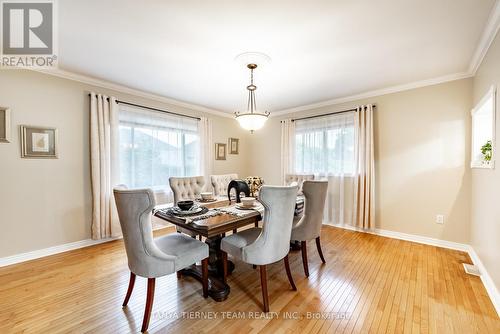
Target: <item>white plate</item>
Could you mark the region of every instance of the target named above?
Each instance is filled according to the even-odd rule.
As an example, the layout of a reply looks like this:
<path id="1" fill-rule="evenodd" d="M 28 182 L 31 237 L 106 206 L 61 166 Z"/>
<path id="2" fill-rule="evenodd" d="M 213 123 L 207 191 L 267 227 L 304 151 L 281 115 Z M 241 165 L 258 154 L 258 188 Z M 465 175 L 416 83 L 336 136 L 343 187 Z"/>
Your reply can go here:
<path id="1" fill-rule="evenodd" d="M 236 204 L 235 208 L 242 210 L 251 210 L 256 208 L 258 206 L 255 204 L 252 206 L 245 206 L 241 204 Z"/>
<path id="2" fill-rule="evenodd" d="M 193 207 L 192 207 L 188 210 L 181 210 L 181 209 L 177 207 L 173 207 L 172 209 L 176 215 L 189 215 L 198 213 L 202 211 L 203 209 L 202 207 L 194 205 Z"/>

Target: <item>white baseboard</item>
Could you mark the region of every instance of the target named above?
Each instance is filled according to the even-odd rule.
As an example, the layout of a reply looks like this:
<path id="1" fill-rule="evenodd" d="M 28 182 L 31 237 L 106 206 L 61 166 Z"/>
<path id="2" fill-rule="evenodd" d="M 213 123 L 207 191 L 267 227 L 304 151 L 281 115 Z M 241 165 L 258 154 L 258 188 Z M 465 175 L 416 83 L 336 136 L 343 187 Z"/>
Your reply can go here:
<path id="1" fill-rule="evenodd" d="M 448 241 L 440 239 L 433 238 L 399 232 L 381 229 L 364 229 L 348 225 L 338 224 L 325 224 L 328 225 L 360 232 L 368 233 L 386 237 L 409 241 L 434 246 L 456 250 L 467 252 L 469 251 L 470 247 L 469 245 L 455 242 Z"/>
<path id="2" fill-rule="evenodd" d="M 87 247 L 100 244 L 111 241 L 120 239 L 123 237 L 114 237 L 112 238 L 108 238 L 97 240 L 87 239 L 70 243 L 54 246 L 38 250 L 27 252 L 6 257 L 0 258 L 0 267 L 8 266 L 11 265 L 40 258 L 61 253 L 73 250 Z M 169 225 L 161 226 L 156 225 L 152 230 L 157 230 L 169 227 Z"/>
<path id="3" fill-rule="evenodd" d="M 478 255 L 474 250 L 472 246 L 470 246 L 469 251 L 469 255 L 474 263 L 478 268 L 481 274 L 480 278 L 496 310 L 498 316 L 500 317 L 500 295 L 498 290 L 493 280 L 487 271 L 480 259 Z"/>
<path id="4" fill-rule="evenodd" d="M 478 267 L 481 273 L 481 280 L 495 308 L 498 315 L 500 316 L 500 295 L 491 277 L 482 263 L 478 255 L 470 245 L 438 239 L 392 231 L 380 229 L 364 229 L 348 225 L 338 224 L 324 224 L 326 225 L 361 232 L 392 238 L 414 242 L 429 245 L 451 249 L 466 252 L 468 253 L 474 265 Z"/>
<path id="5" fill-rule="evenodd" d="M 0 258 L 0 267 L 2 267 L 27 261 L 36 259 L 68 251 L 87 247 L 107 242 L 118 239 L 119 238 L 109 238 L 105 239 L 97 240 L 88 239 L 70 243 L 55 246 L 42 249 L 19 254 L 6 257 Z"/>

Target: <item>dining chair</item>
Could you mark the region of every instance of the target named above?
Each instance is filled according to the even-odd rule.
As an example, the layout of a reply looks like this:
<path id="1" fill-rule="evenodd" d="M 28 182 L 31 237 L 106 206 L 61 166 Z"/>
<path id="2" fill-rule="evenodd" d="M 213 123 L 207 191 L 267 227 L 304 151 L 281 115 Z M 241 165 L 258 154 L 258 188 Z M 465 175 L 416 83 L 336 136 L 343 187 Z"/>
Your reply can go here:
<path id="1" fill-rule="evenodd" d="M 188 200 L 194 200 L 198 197 L 203 190 L 205 183 L 205 178 L 202 176 L 196 176 L 192 177 L 169 177 L 169 183 L 170 187 L 173 193 L 174 201 L 175 206 L 179 201 Z M 196 233 L 178 226 L 176 228 L 177 232 L 186 234 L 194 238 L 198 235 Z M 200 238 L 201 241 L 201 235 Z"/>
<path id="2" fill-rule="evenodd" d="M 299 192 L 302 192 L 302 186 L 304 181 L 309 180 L 314 180 L 315 177 L 314 174 L 286 174 L 285 177 L 285 185 L 290 185 L 294 182 L 297 184 L 299 188 Z"/>
<path id="3" fill-rule="evenodd" d="M 177 272 L 199 261 L 202 263 L 202 277 L 203 297 L 208 297 L 208 262 L 209 250 L 207 244 L 179 233 L 175 233 L 155 238 L 153 236 L 151 219 L 152 211 L 155 206 L 154 194 L 151 189 L 140 189 L 128 190 L 114 188 L 114 195 L 123 236 L 130 272 L 130 278 L 127 292 L 122 307 L 126 306 L 130 298 L 134 287 L 136 276 L 148 278 L 146 305 L 141 329 L 144 333 L 148 328 L 154 298 L 155 282 L 156 278 Z"/>
<path id="4" fill-rule="evenodd" d="M 263 300 L 263 308 L 264 312 L 269 312 L 269 304 L 267 286 L 267 265 L 279 261 L 283 259 L 287 276 L 290 284 L 293 290 L 297 290 L 290 271 L 288 256 L 290 239 L 297 191 L 297 186 L 263 186 L 260 191 L 259 200 L 264 207 L 264 211 L 263 224 L 262 228 L 255 227 L 233 234 L 222 239 L 221 244 L 221 250 L 223 262 L 223 278 L 225 283 L 227 279 L 227 260 L 228 254 L 249 264 L 260 266 L 260 275 Z"/>
<path id="5" fill-rule="evenodd" d="M 224 174 L 222 175 L 211 175 L 210 177 L 215 196 L 225 196 L 227 192 L 228 186 L 230 182 L 230 181 L 238 179 L 238 174 Z"/>
<path id="6" fill-rule="evenodd" d="M 309 275 L 307 253 L 307 241 L 315 239 L 318 252 L 323 263 L 326 263 L 321 248 L 320 237 L 328 185 L 328 181 L 319 181 L 305 180 L 303 184 L 303 192 L 305 199 L 305 206 L 303 215 L 294 225 L 292 229 L 291 238 L 292 241 L 300 241 L 304 271 L 307 278 Z"/>

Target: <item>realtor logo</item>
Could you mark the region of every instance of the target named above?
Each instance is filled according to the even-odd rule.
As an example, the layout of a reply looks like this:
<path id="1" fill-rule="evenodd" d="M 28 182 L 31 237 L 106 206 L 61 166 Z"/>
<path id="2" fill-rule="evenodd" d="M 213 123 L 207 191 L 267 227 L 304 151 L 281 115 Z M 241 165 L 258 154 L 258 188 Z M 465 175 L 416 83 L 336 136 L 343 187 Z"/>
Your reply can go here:
<path id="1" fill-rule="evenodd" d="M 41 1 L 33 1 L 27 2 L 10 0 L 12 1 L 2 1 L 1 5 L 2 29 L 2 53 L 0 67 L 4 68 L 35 67 L 40 68 L 55 67 L 57 58 L 55 54 L 55 19 L 54 10 L 55 4 L 53 0 Z"/>

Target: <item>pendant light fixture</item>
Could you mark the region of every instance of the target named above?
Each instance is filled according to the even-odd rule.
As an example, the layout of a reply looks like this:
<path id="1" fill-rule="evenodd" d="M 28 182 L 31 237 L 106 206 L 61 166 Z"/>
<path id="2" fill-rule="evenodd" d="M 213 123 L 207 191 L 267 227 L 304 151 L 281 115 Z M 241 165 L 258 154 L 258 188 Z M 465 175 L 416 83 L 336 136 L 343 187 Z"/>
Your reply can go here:
<path id="1" fill-rule="evenodd" d="M 257 64 L 253 63 L 247 64 L 247 68 L 250 69 L 250 84 L 246 88 L 248 92 L 247 113 L 235 112 L 235 116 L 239 123 L 242 128 L 248 130 L 252 133 L 257 130 L 263 127 L 270 113 L 266 111 L 267 112 L 262 113 L 257 111 L 256 101 L 255 96 L 255 91 L 257 88 L 253 81 L 253 71 L 257 68 Z"/>

